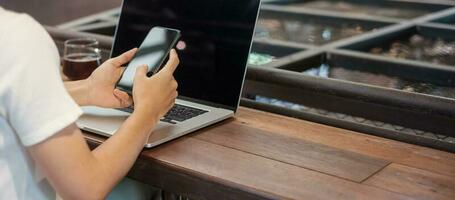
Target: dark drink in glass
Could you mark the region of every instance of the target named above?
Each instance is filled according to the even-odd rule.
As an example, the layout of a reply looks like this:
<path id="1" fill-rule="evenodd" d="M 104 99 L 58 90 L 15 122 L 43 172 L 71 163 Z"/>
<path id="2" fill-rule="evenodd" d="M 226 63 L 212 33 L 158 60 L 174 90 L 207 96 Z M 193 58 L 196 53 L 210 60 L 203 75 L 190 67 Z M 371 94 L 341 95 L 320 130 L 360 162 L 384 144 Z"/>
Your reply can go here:
<path id="1" fill-rule="evenodd" d="M 85 79 L 90 76 L 93 71 L 99 66 L 101 61 L 101 57 L 100 56 L 96 54 L 79 53 L 75 53 L 73 54 L 65 55 L 63 59 L 63 72 L 69 79 L 74 80 L 80 80 Z"/>
<path id="2" fill-rule="evenodd" d="M 98 41 L 94 39 L 88 38 L 80 38 L 78 39 L 73 39 L 65 41 L 65 46 L 63 59 L 63 74 L 70 80 L 80 80 L 88 78 L 95 69 L 100 65 L 101 59 L 100 51 L 98 47 Z"/>

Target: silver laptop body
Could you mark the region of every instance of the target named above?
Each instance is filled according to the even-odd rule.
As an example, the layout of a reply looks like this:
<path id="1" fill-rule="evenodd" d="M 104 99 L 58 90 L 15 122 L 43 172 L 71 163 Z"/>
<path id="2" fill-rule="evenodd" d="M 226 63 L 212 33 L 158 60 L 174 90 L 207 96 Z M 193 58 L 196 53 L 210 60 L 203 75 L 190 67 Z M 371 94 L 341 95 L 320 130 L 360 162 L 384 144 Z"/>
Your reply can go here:
<path id="1" fill-rule="evenodd" d="M 209 112 L 181 122 L 175 122 L 175 124 L 159 121 L 146 143 L 145 147 L 150 148 L 179 137 L 199 129 L 213 124 L 233 116 L 234 112 L 230 110 L 208 106 L 183 100 L 177 99 L 176 104 L 187 106 L 204 110 Z M 119 128 L 130 114 L 130 113 L 114 109 L 107 109 L 96 107 L 83 107 L 84 114 L 78 119 L 77 124 L 81 129 L 108 137 L 112 136 Z"/>
<path id="2" fill-rule="evenodd" d="M 182 121 L 172 121 L 172 123 L 159 121 L 146 142 L 145 147 L 150 148 L 192 132 L 224 120 L 233 116 L 238 107 L 246 71 L 246 60 L 251 49 L 253 35 L 260 5 L 260 0 L 239 0 L 236 2 L 222 1 L 232 3 L 228 6 L 218 5 L 218 8 L 205 8 L 208 10 L 213 10 L 214 13 L 219 13 L 216 9 L 229 9 L 234 8 L 243 2 L 245 5 L 243 9 L 250 13 L 246 19 L 242 19 L 241 23 L 245 23 L 249 26 L 248 30 L 240 30 L 252 35 L 242 39 L 245 43 L 249 40 L 249 44 L 245 44 L 240 57 L 243 63 L 239 69 L 235 73 L 236 77 L 232 83 L 234 90 L 230 91 L 232 95 L 218 94 L 215 99 L 221 101 L 226 98 L 232 99 L 228 104 L 220 104 L 220 102 L 211 102 L 204 99 L 199 99 L 191 96 L 188 98 L 178 98 L 175 104 L 208 111 L 195 117 Z M 81 129 L 108 137 L 112 136 L 119 128 L 131 113 L 115 109 L 107 109 L 96 107 L 83 107 L 84 114 L 78 119 L 76 123 Z M 130 5 L 133 4 L 147 3 L 149 1 L 134 1 L 124 0 L 122 4 L 122 13 L 118 23 L 115 35 L 116 39 L 111 57 L 124 51 L 124 49 L 116 50 L 117 37 L 122 37 L 122 40 L 132 40 L 128 37 L 129 33 L 123 34 L 121 30 L 119 34 L 119 28 L 122 19 L 127 20 L 124 15 L 128 15 L 127 11 L 140 9 L 142 5 Z M 199 8 L 205 5 L 209 6 L 213 5 L 214 0 L 199 0 L 195 1 L 188 1 L 188 5 L 181 5 L 189 9 L 193 3 L 199 3 Z M 157 5 L 153 5 L 157 9 L 154 13 L 164 10 Z M 172 0 L 162 0 L 159 5 L 165 4 Z M 128 6 L 132 7 L 136 6 L 136 9 L 127 9 Z M 179 0 L 178 5 L 183 4 Z M 183 85 L 179 82 L 179 88 Z M 186 79 L 187 83 L 192 80 Z M 205 83 L 209 85 L 214 83 Z M 231 82 L 226 83 L 231 85 Z M 125 23 L 132 23 L 127 21 Z M 236 81 L 241 80 L 241 82 Z"/>

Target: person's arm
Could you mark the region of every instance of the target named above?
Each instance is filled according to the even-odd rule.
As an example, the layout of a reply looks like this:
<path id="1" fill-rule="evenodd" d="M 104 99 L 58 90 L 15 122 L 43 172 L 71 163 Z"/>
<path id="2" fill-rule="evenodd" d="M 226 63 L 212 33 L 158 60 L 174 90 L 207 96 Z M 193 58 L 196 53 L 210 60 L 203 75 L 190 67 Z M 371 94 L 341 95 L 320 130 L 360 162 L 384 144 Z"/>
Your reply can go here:
<path id="1" fill-rule="evenodd" d="M 64 85 L 66 89 L 70 95 L 79 106 L 86 106 L 90 105 L 89 98 L 87 94 L 87 92 L 89 89 L 90 88 L 86 80 L 79 80 L 77 81 L 66 81 L 65 80 Z"/>
<path id="2" fill-rule="evenodd" d="M 135 102 L 135 110 L 116 133 L 91 153 L 80 131 L 74 123 L 45 141 L 27 148 L 36 163 L 59 195 L 64 199 L 103 199 L 115 185 L 130 169 L 143 147 L 149 135 L 159 119 L 174 105 L 177 94 L 177 84 L 173 77 L 173 73 L 179 62 L 174 49 L 166 66 L 158 73 L 150 78 L 146 76 L 147 69 L 144 65 L 137 70 L 134 82 L 133 95 Z"/>
<path id="3" fill-rule="evenodd" d="M 108 108 L 122 108 L 130 106 L 132 103 L 131 97 L 125 92 L 115 88 L 115 85 L 121 76 L 124 69 L 122 65 L 132 59 L 137 50 L 136 48 L 116 57 L 108 60 L 98 67 L 87 79 L 75 81 L 68 81 L 64 82 L 65 88 L 78 105 L 83 106 L 98 106 Z"/>

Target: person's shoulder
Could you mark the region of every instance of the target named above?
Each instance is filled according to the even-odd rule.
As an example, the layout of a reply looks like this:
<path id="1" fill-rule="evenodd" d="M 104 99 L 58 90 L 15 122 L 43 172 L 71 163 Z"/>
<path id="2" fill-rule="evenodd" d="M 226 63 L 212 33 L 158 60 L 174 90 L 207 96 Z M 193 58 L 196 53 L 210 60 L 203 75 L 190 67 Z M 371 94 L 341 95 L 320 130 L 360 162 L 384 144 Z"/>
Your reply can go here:
<path id="1" fill-rule="evenodd" d="M 59 57 L 57 49 L 54 42 L 47 32 L 37 21 L 27 14 L 18 13 L 5 10 L 0 10 L 0 30 L 0 52 L 3 52 L 0 56 L 0 64 L 4 66 L 16 66 L 15 70 L 19 70 L 24 67 L 30 68 L 30 65 L 39 64 L 43 67 L 58 67 L 59 63 Z"/>
<path id="2" fill-rule="evenodd" d="M 19 13 L 12 11 L 6 10 L 0 7 L 0 22 L 2 25 L 0 28 L 1 29 L 3 30 L 2 33 L 16 33 L 21 30 L 24 29 L 29 29 L 36 28 L 36 26 L 34 26 L 38 23 L 31 17 L 27 14 L 23 13 Z"/>
<path id="3" fill-rule="evenodd" d="M 0 24 L 3 24 L 0 27 L 1 33 L 6 37 L 2 37 L 8 41 L 15 40 L 26 40 L 38 36 L 47 35 L 47 33 L 43 27 L 33 18 L 29 15 L 24 13 L 19 13 L 12 11 L 7 10 L 0 8 Z"/>

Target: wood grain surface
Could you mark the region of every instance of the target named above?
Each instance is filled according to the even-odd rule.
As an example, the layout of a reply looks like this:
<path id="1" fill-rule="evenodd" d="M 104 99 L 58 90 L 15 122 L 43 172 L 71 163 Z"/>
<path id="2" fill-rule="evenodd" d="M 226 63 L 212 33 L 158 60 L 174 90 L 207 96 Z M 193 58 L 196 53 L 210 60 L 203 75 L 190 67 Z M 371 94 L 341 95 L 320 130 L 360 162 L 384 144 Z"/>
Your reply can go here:
<path id="1" fill-rule="evenodd" d="M 277 134 L 295 137 L 304 140 L 322 144 L 329 146 L 370 156 L 409 166 L 455 177 L 455 154 L 392 140 L 370 135 L 306 121 L 283 116 L 256 110 L 245 108 L 241 108 L 236 117 L 236 121 L 244 125 L 272 132 Z"/>
<path id="2" fill-rule="evenodd" d="M 415 199 L 426 199 L 455 200 L 455 178 L 426 171 L 398 164 L 392 164 L 366 181 L 365 184 L 407 195 Z"/>
<path id="3" fill-rule="evenodd" d="M 387 161 L 340 149 L 299 139 L 294 137 L 285 136 L 266 131 L 264 131 L 229 121 L 229 122 L 194 135 L 195 138 L 264 157 L 327 174 L 358 182 L 360 182 L 364 180 L 374 173 L 386 166 L 389 162 Z"/>
<path id="4" fill-rule="evenodd" d="M 406 199 L 454 199 L 455 187 L 455 154 L 436 150 L 324 125 L 245 108 L 240 108 L 234 119 L 227 120 L 152 149 L 145 149 L 128 176 L 151 185 L 196 199 Z M 91 147 L 94 148 L 106 138 L 85 133 Z"/>
<path id="5" fill-rule="evenodd" d="M 205 176 L 216 178 L 223 177 L 223 181 L 229 182 L 236 187 L 272 193 L 284 199 L 408 199 L 407 197 L 391 192 L 345 180 L 313 171 L 300 167 L 269 159 L 211 143 L 191 138 L 186 138 L 146 152 L 145 155 L 158 160 L 196 172 L 203 172 Z"/>

